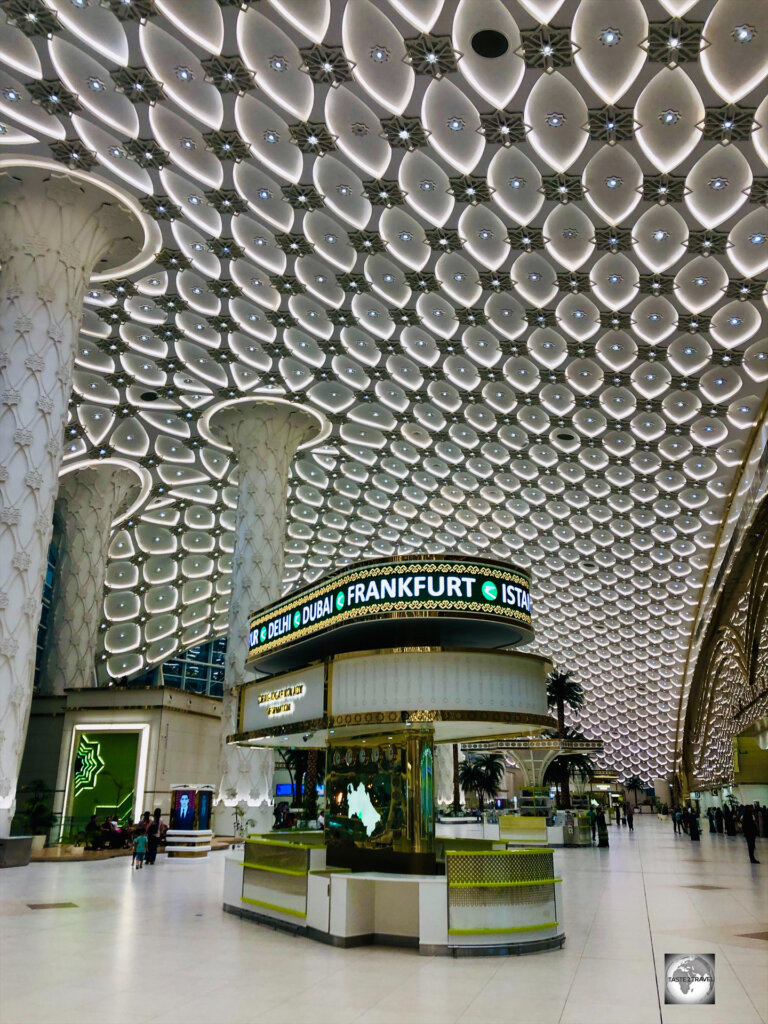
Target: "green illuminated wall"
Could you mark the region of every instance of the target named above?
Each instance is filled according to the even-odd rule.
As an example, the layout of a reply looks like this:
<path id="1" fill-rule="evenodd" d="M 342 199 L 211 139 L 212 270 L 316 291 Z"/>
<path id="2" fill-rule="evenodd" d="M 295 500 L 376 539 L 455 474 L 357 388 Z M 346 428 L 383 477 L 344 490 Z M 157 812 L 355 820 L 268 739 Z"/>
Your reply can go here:
<path id="1" fill-rule="evenodd" d="M 139 740 L 139 734 L 135 732 L 121 732 L 90 730 L 79 734 L 72 774 L 71 791 L 71 816 L 87 820 L 95 812 L 102 819 L 108 811 L 112 812 L 117 808 L 119 818 L 130 817 L 133 811 L 135 777 Z M 145 808 L 136 808 L 140 814 Z"/>

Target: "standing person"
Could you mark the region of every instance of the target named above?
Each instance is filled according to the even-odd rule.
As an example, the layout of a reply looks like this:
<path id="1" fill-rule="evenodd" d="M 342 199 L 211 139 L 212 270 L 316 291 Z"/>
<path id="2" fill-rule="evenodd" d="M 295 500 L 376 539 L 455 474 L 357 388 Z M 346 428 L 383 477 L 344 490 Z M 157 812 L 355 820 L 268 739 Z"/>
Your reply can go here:
<path id="1" fill-rule="evenodd" d="M 691 841 L 696 842 L 700 841 L 700 832 L 697 812 L 692 808 L 688 808 L 688 828 Z"/>
<path id="2" fill-rule="evenodd" d="M 615 810 L 616 826 L 619 827 L 621 819 L 621 808 L 619 803 L 617 802 L 615 806 Z"/>
<path id="3" fill-rule="evenodd" d="M 136 870 L 143 868 L 148 841 L 146 835 L 142 834 L 138 834 L 133 841 L 134 854 L 132 860 L 132 865 L 135 858 Z"/>
<path id="4" fill-rule="evenodd" d="M 682 824 L 682 820 L 683 818 L 681 809 L 679 807 L 675 807 L 673 810 L 674 834 L 682 834 L 683 829 Z"/>
<path id="5" fill-rule="evenodd" d="M 761 820 L 761 835 L 764 837 L 768 836 L 768 808 L 766 805 L 762 805 L 760 810 Z"/>
<path id="6" fill-rule="evenodd" d="M 596 814 L 596 818 L 598 838 L 598 847 L 609 847 L 609 842 L 606 819 L 601 806 L 600 806 Z"/>
<path id="7" fill-rule="evenodd" d="M 628 804 L 626 810 L 626 821 L 630 832 L 634 831 L 633 819 L 634 821 L 634 810 L 630 804 Z"/>
<path id="8" fill-rule="evenodd" d="M 586 815 L 591 827 L 591 839 L 594 844 L 597 830 L 596 821 L 597 816 L 594 808 L 590 807 Z"/>
<path id="9" fill-rule="evenodd" d="M 161 836 L 161 809 L 156 807 L 152 821 L 148 825 L 146 833 L 147 843 L 147 864 L 152 865 L 155 863 L 158 847 Z"/>
<path id="10" fill-rule="evenodd" d="M 724 821 L 726 834 L 729 836 L 736 836 L 736 823 L 734 815 L 729 805 L 726 805 L 723 811 Z"/>
<path id="11" fill-rule="evenodd" d="M 723 834 L 724 828 L 724 816 L 722 808 L 717 807 L 715 811 L 716 830 L 718 834 Z"/>
<path id="12" fill-rule="evenodd" d="M 716 831 L 713 808 L 709 807 L 706 812 L 709 826 L 709 833 L 715 833 Z"/>
<path id="13" fill-rule="evenodd" d="M 742 806 L 742 831 L 747 844 L 750 863 L 757 864 L 761 863 L 755 857 L 756 830 L 754 817 L 749 807 Z"/>

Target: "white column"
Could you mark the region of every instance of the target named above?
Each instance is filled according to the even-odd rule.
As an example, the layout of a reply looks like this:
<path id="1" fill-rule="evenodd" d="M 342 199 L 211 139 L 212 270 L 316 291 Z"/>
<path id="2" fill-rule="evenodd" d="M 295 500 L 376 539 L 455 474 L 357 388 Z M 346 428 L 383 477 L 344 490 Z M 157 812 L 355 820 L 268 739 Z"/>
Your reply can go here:
<path id="1" fill-rule="evenodd" d="M 69 688 L 89 686 L 93 684 L 98 627 L 102 616 L 103 590 L 112 523 L 126 507 L 134 503 L 140 492 L 140 476 L 129 466 L 106 460 L 67 473 L 61 477 L 56 505 L 62 528 L 50 629 L 40 682 L 40 693 L 46 695 L 61 695 Z"/>
<path id="2" fill-rule="evenodd" d="M 211 418 L 211 426 L 231 447 L 238 460 L 238 499 L 222 717 L 223 734 L 219 799 L 231 806 L 242 801 L 257 806 L 272 797 L 273 750 L 252 749 L 226 744 L 225 737 L 237 731 L 238 686 L 245 682 L 245 661 L 247 656 L 249 615 L 281 596 L 284 561 L 284 542 L 286 523 L 286 493 L 291 461 L 298 447 L 317 435 L 321 421 L 319 416 L 286 402 L 255 399 L 223 407 Z"/>
<path id="3" fill-rule="evenodd" d="M 145 237 L 143 223 L 129 199 L 125 206 L 114 192 L 93 181 L 41 166 L 15 166 L 0 172 L 0 461 L 0 835 L 8 834 L 31 700 L 37 627 L 62 453 L 62 444 L 84 293 L 93 269 L 107 270 L 141 252 Z"/>

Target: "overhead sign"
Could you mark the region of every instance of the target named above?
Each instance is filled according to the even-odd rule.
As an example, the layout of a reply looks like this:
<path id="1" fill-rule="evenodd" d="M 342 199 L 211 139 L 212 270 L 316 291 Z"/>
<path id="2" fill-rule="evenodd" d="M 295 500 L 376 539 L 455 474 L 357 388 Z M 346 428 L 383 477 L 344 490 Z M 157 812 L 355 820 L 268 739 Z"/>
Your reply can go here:
<path id="1" fill-rule="evenodd" d="M 363 564 L 346 570 L 269 606 L 252 617 L 249 626 L 249 660 L 255 660 L 265 654 L 323 631 L 351 623 L 390 618 L 442 616 L 451 618 L 480 617 L 486 621 L 516 625 L 525 630 L 531 630 L 530 578 L 517 568 L 503 563 L 441 557 L 437 560 L 417 559 Z"/>

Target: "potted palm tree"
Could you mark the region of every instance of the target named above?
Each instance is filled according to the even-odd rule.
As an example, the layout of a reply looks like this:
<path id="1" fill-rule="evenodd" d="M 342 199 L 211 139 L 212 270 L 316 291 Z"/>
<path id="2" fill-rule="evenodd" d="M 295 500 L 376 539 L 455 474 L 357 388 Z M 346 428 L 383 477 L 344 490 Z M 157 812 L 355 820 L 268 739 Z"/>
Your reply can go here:
<path id="1" fill-rule="evenodd" d="M 53 793 L 42 779 L 36 779 L 19 790 L 19 795 L 26 798 L 19 811 L 19 816 L 27 832 L 33 837 L 31 848 L 33 852 L 42 850 L 45 845 L 49 831 L 56 822 L 56 815 L 52 810 Z"/>
<path id="2" fill-rule="evenodd" d="M 638 792 L 644 791 L 646 787 L 645 783 L 638 775 L 632 775 L 624 781 L 623 784 L 624 789 L 628 792 L 634 792 L 635 798 L 635 810 L 638 806 Z"/>
<path id="3" fill-rule="evenodd" d="M 476 755 L 467 755 L 466 759 L 458 765 L 458 775 L 461 788 L 466 792 L 473 792 L 477 794 L 480 812 L 484 811 L 486 797 L 492 799 L 496 796 L 505 772 L 505 764 L 503 756 L 498 753 L 484 753 Z"/>
<path id="4" fill-rule="evenodd" d="M 586 739 L 583 735 L 573 730 L 569 730 L 565 723 L 565 709 L 566 705 L 573 710 L 580 710 L 584 705 L 585 701 L 583 689 L 570 670 L 554 669 L 549 674 L 546 681 L 547 689 L 547 703 L 549 708 L 555 708 L 557 717 L 557 734 L 560 739 Z M 562 808 L 569 808 L 571 803 L 570 792 L 570 776 L 566 772 L 562 782 L 561 795 Z"/>

